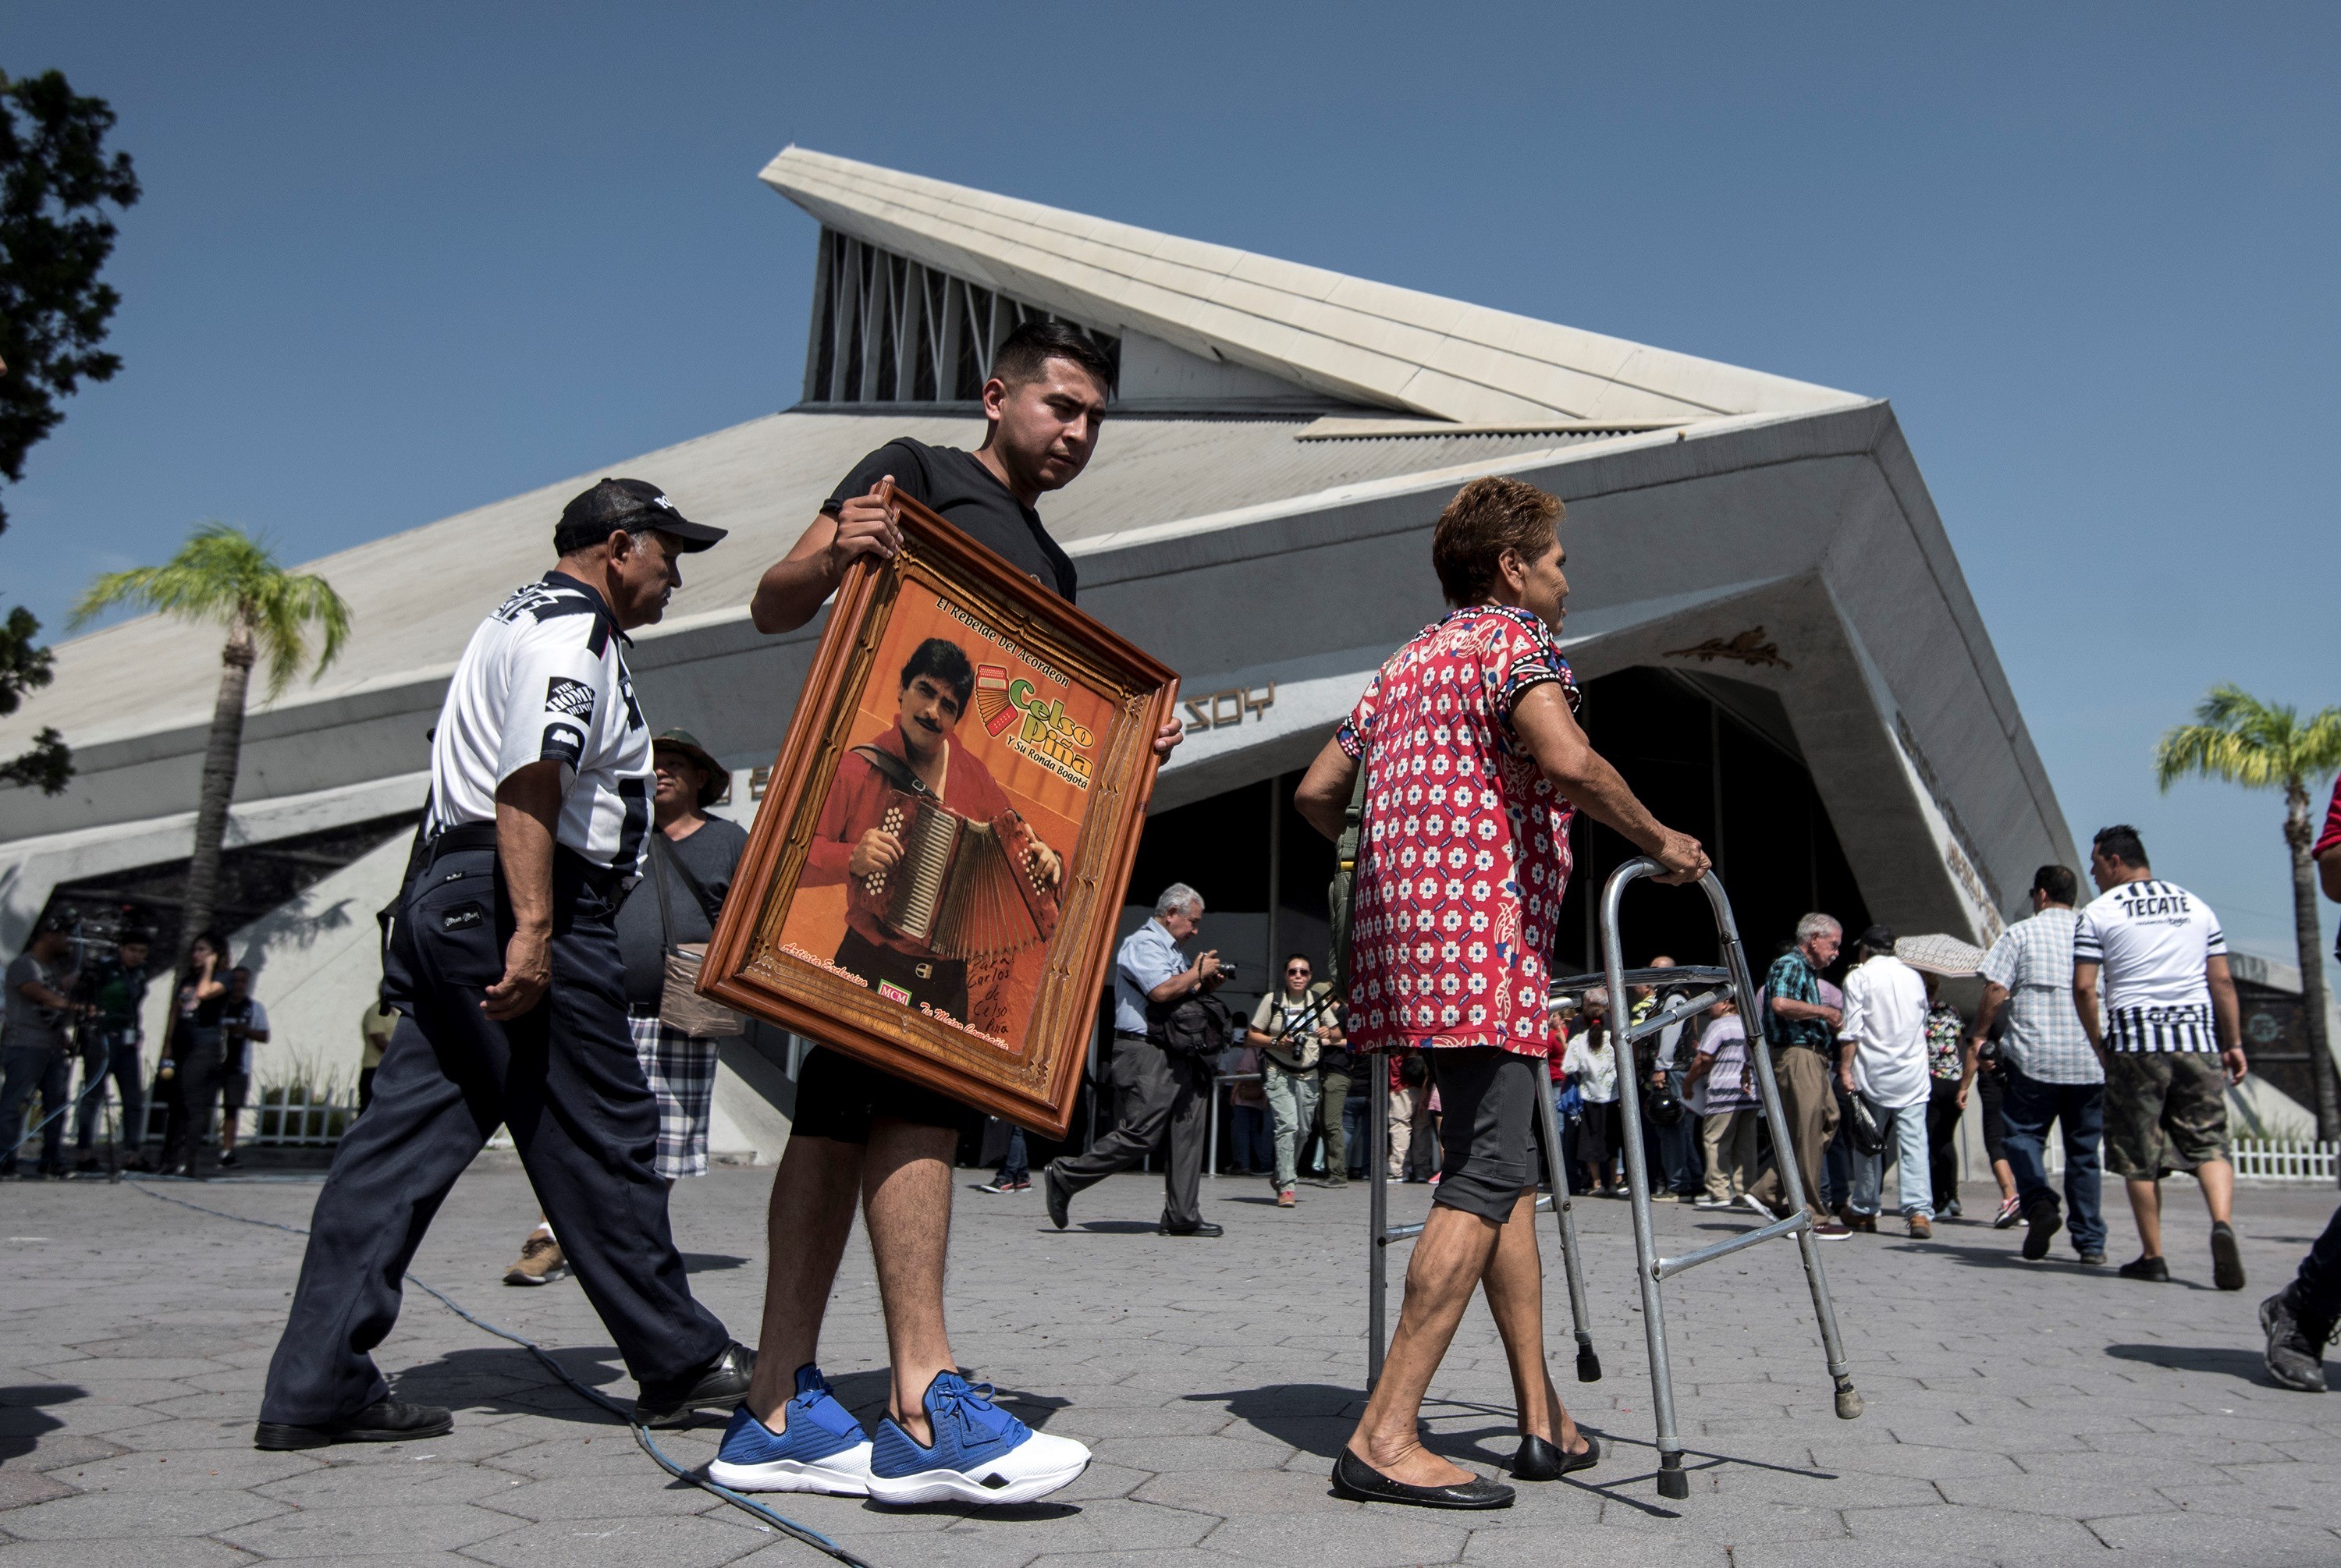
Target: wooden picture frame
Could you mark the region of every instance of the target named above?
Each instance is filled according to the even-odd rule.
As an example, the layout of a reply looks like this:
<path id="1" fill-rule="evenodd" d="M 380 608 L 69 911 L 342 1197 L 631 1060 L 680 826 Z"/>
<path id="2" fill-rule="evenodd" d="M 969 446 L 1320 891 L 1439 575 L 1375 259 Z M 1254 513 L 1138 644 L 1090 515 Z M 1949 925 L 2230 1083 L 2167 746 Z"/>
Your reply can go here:
<path id="1" fill-rule="evenodd" d="M 923 505 L 897 494 L 903 548 L 891 560 L 860 557 L 842 583 L 704 962 L 700 989 L 724 1003 L 1051 1138 L 1068 1131 L 1157 765 L 1153 739 L 1176 710 L 1177 674 L 1025 576 Z M 939 695 L 961 678 L 936 641 L 951 643 L 975 674 L 971 696 L 950 714 Z M 890 842 L 903 858 L 878 868 Z M 970 943 L 1008 946 L 967 957 Z"/>

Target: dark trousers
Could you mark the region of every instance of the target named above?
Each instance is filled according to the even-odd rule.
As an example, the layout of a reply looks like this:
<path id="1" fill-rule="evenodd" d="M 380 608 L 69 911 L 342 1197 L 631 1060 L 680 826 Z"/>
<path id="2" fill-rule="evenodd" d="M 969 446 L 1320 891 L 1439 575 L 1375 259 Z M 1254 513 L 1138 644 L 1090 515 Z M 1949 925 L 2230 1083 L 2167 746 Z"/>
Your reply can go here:
<path id="1" fill-rule="evenodd" d="M 1330 1180 L 1346 1180 L 1348 1174 L 1348 1135 L 1344 1119 L 1352 1077 L 1349 1071 L 1324 1067 L 1320 1071 L 1316 1127 L 1322 1175 Z"/>
<path id="2" fill-rule="evenodd" d="M 440 855 L 409 882 L 395 908 L 385 953 L 384 997 L 402 1016 L 376 1075 L 373 1102 L 343 1138 L 319 1199 L 290 1317 L 269 1369 L 263 1421 L 317 1425 L 359 1411 L 388 1392 L 369 1352 L 391 1331 L 400 1305 L 402 1278 L 439 1206 L 499 1123 L 508 1126 L 534 1190 L 584 1290 L 639 1383 L 673 1382 L 705 1367 L 728 1344 L 723 1325 L 694 1301 L 669 1227 L 667 1185 L 652 1169 L 659 1116 L 628 1034 L 612 890 L 566 852 L 555 854 L 550 993 L 531 1014 L 504 1023 L 487 1019 L 479 1007 L 486 987 L 501 978 L 512 920 L 491 849 L 460 849 Z"/>
<path id="3" fill-rule="evenodd" d="M 218 1097 L 224 1061 L 223 1041 L 217 1029 L 187 1030 L 180 1043 L 171 1087 L 174 1095 L 166 1128 L 163 1166 L 165 1171 L 184 1169 L 194 1175 L 200 1160 L 202 1142 L 210 1126 L 212 1108 Z"/>
<path id="4" fill-rule="evenodd" d="M 1190 1229 L 1200 1222 L 1199 1199 L 1210 1088 L 1209 1064 L 1171 1056 L 1141 1037 L 1117 1033 L 1110 1068 L 1117 1096 L 1119 1124 L 1084 1155 L 1058 1161 L 1053 1167 L 1061 1180 L 1076 1193 L 1159 1152 L 1164 1155 L 1166 1195 L 1162 1223 L 1168 1229 Z"/>
<path id="5" fill-rule="evenodd" d="M 1943 1213 L 1957 1198 L 1957 1166 L 1956 1134 L 1961 1114 L 1957 1101 L 1958 1079 L 1933 1079 L 1926 1109 L 1930 1160 L 1930 1184 L 1936 1213 Z"/>
<path id="6" fill-rule="evenodd" d="M 125 1150 L 135 1151 L 144 1143 L 145 1104 L 141 1071 L 141 1047 L 136 1038 L 95 1043 L 84 1047 L 84 1098 L 77 1113 L 77 1148 L 86 1156 L 93 1148 L 105 1098 L 104 1090 L 90 1091 L 102 1077 L 111 1075 L 121 1101 L 120 1144 Z"/>
<path id="7" fill-rule="evenodd" d="M 1704 1160 L 1699 1143 L 1698 1117 L 1689 1110 L 1684 1089 L 1684 1068 L 1669 1068 L 1668 1076 L 1677 1101 L 1685 1103 L 1684 1112 L 1672 1126 L 1660 1126 L 1645 1115 L 1642 1123 L 1653 1192 L 1671 1190 L 1682 1196 L 1694 1196 L 1703 1190 L 1705 1177 Z"/>
<path id="8" fill-rule="evenodd" d="M 0 1156 L 0 1172 L 14 1173 L 18 1167 L 19 1140 L 26 1136 L 22 1119 L 25 1104 L 38 1091 L 43 1120 L 39 1168 L 45 1172 L 62 1171 L 65 1110 L 70 1091 L 71 1058 L 66 1051 L 45 1046 L 7 1047 L 0 1052 L 0 1137 L 9 1146 L 5 1156 Z"/>
<path id="9" fill-rule="evenodd" d="M 2106 1093 L 2103 1084 L 2054 1084 L 2031 1078 L 2005 1058 L 2000 1070 L 2004 1079 L 2001 1110 L 2006 1127 L 2005 1153 L 2017 1183 L 2019 1206 L 2028 1216 L 2037 1205 L 2057 1207 L 2058 1198 L 2049 1186 L 2045 1167 L 2045 1141 L 2051 1121 L 2060 1124 L 2065 1155 L 2064 1182 L 2070 1237 L 2078 1252 L 2103 1251 L 2107 1234 L 2100 1203 L 2101 1150 Z"/>
<path id="10" fill-rule="evenodd" d="M 1029 1180 L 1029 1159 L 1024 1132 L 1021 1126 L 1011 1126 L 1007 1144 L 994 1178 L 1001 1183 Z"/>
<path id="11" fill-rule="evenodd" d="M 2341 1209 L 2337 1209 L 2300 1265 L 2293 1292 L 2296 1315 L 2311 1324 L 2329 1325 L 2341 1318 Z"/>

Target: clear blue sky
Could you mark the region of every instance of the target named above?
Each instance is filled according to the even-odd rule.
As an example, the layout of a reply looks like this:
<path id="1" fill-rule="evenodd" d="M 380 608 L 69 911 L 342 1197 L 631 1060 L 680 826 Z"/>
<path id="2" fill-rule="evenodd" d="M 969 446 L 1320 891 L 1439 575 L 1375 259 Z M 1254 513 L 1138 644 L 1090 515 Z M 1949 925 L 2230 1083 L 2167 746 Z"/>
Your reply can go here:
<path id="1" fill-rule="evenodd" d="M 790 140 L 820 149 L 1894 400 L 2075 829 L 2136 821 L 2163 871 L 2212 898 L 2239 940 L 2289 953 L 2288 888 L 2276 799 L 2207 786 L 2155 794 L 2149 748 L 2216 680 L 2309 707 L 2337 701 L 2332 492 L 2341 345 L 2341 7 L 1436 6 L 126 5 L 15 0 L 0 18 L 0 70 L 57 68 L 115 104 L 146 188 L 115 260 L 122 376 L 81 396 L 9 496 L 0 591 L 52 623 L 95 571 L 161 558 L 204 515 L 256 526 L 301 560 L 787 406 L 798 389 L 814 224 L 753 178 Z"/>

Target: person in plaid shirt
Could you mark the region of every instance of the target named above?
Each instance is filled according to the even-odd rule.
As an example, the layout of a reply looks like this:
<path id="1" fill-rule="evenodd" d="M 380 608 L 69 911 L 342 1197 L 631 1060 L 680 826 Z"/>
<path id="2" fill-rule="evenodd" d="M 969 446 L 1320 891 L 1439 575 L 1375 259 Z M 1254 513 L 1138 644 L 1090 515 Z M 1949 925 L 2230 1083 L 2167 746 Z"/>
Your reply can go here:
<path id="1" fill-rule="evenodd" d="M 1420 1402 L 1476 1287 L 1483 1281 L 1513 1372 L 1522 1440 L 1512 1474 L 1544 1481 L 1598 1462 L 1599 1445 L 1574 1426 L 1544 1367 L 1531 1130 L 1552 1045 L 1547 966 L 1569 868 L 1568 823 L 1579 807 L 1659 860 L 1664 882 L 1696 880 L 1709 863 L 1696 839 L 1661 826 L 1589 742 L 1574 719 L 1575 687 L 1555 641 L 1567 592 L 1558 500 L 1518 480 L 1492 476 L 1464 485 L 1437 521 L 1432 560 L 1451 611 L 1388 660 L 1301 782 L 1295 808 L 1328 839 L 1338 839 L 1361 766 L 1367 777 L 1349 978 L 1348 1031 L 1353 1051 L 1422 1050 L 1442 1106 L 1440 1180 L 1430 1215 L 1410 1261 L 1403 1307 L 1382 1376 L 1333 1472 L 1335 1492 L 1351 1499 L 1469 1510 L 1509 1506 L 1514 1493 L 1426 1450 L 1418 1437 Z"/>
<path id="2" fill-rule="evenodd" d="M 2001 932 L 1979 968 L 1987 987 L 1968 1038 L 1977 1050 L 2004 1007 L 2008 1020 L 1999 1047 L 2007 1160 L 2017 1185 L 2017 1209 L 2027 1227 L 2022 1251 L 2027 1259 L 2041 1259 L 2064 1219 L 2045 1168 L 2045 1142 L 2051 1122 L 2060 1125 L 2065 1154 L 2065 1201 L 2070 1207 L 2073 1243 L 2084 1265 L 2102 1265 L 2107 1232 L 2102 1213 L 2100 1149 L 2105 1120 L 2105 1072 L 2075 1007 L 2072 987 L 2077 877 L 2065 865 L 2040 866 L 2029 895 L 2034 914 Z"/>

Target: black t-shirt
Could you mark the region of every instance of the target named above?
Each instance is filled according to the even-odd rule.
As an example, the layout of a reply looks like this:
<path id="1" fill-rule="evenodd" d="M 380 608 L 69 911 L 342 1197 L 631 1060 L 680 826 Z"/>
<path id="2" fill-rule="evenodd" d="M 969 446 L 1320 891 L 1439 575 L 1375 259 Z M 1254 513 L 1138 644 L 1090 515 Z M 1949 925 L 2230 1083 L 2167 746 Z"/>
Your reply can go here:
<path id="1" fill-rule="evenodd" d="M 898 491 L 921 502 L 1020 571 L 1072 601 L 1078 581 L 1073 562 L 1044 529 L 1036 510 L 1025 506 L 972 454 L 957 449 L 931 446 L 910 438 L 898 438 L 875 450 L 854 466 L 821 510 L 834 518 L 847 500 L 869 493 L 886 475 L 892 474 Z"/>
<path id="2" fill-rule="evenodd" d="M 712 938 L 711 919 L 686 880 L 666 863 L 658 845 L 646 846 L 641 876 L 626 896 L 613 922 L 623 966 L 625 995 L 630 1007 L 655 1007 L 661 998 L 664 975 L 658 878 L 664 876 L 672 943 L 705 942 Z M 709 817 L 696 831 L 682 840 L 664 839 L 663 846 L 687 865 L 714 904 L 721 907 L 748 839 L 744 829 L 728 820 Z"/>

